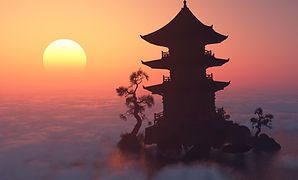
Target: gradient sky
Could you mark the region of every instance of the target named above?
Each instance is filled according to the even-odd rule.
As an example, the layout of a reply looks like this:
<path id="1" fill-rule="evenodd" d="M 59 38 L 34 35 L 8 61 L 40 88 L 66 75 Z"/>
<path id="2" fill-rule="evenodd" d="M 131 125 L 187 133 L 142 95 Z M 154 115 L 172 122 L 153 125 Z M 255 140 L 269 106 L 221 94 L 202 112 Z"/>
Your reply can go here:
<path id="1" fill-rule="evenodd" d="M 147 34 L 160 28 L 169 22 L 180 10 L 182 6 L 182 0 L 164 0 L 138 1 L 134 0 L 118 1 L 94 0 L 12 0 L 0 2 L 0 73 L 1 93 L 22 93 L 31 91 L 50 92 L 64 89 L 75 90 L 94 90 L 106 93 L 114 93 L 115 87 L 126 84 L 128 75 L 133 71 L 141 67 L 151 75 L 150 85 L 161 82 L 163 74 L 167 75 L 168 71 L 151 70 L 141 64 L 140 60 L 150 60 L 160 58 L 162 50 L 167 48 L 152 45 L 142 40 L 139 35 Z M 232 58 L 229 63 L 220 68 L 209 69 L 217 80 L 232 81 L 230 89 L 269 89 L 273 91 L 287 90 L 298 91 L 297 71 L 298 63 L 298 20 L 298 1 L 292 0 L 250 0 L 213 0 L 209 1 L 197 0 L 189 0 L 188 5 L 194 14 L 203 22 L 208 25 L 213 24 L 216 31 L 229 36 L 227 40 L 220 44 L 213 45 L 206 48 L 214 51 L 217 57 Z M 88 60 L 87 67 L 84 72 L 73 76 L 47 74 L 42 64 L 42 57 L 44 49 L 53 41 L 62 38 L 67 38 L 78 42 L 85 49 Z"/>

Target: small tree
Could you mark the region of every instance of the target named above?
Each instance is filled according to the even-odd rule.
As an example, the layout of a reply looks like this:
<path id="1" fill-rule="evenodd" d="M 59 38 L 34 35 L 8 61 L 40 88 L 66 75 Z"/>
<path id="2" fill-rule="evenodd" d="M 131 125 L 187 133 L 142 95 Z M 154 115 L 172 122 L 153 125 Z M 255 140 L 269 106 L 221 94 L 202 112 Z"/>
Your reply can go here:
<path id="1" fill-rule="evenodd" d="M 250 119 L 251 123 L 252 123 L 252 127 L 253 129 L 257 129 L 257 130 L 254 136 L 257 137 L 258 137 L 261 131 L 261 127 L 264 126 L 269 128 L 272 129 L 272 119 L 275 117 L 271 114 L 267 114 L 265 115 L 263 114 L 263 110 L 262 108 L 258 108 L 256 109 L 254 114 L 258 116 L 256 117 L 254 117 Z"/>
<path id="2" fill-rule="evenodd" d="M 154 100 L 153 96 L 149 95 L 147 95 L 137 96 L 137 92 L 141 83 L 145 80 L 149 80 L 149 77 L 144 71 L 140 70 L 137 71 L 132 73 L 129 78 L 130 83 L 131 84 L 127 87 L 122 86 L 116 89 L 117 94 L 121 97 L 125 97 L 126 99 L 125 105 L 127 106 L 128 110 L 124 113 L 120 115 L 120 119 L 121 118 L 125 120 L 130 116 L 132 116 L 137 120 L 136 124 L 130 134 L 134 136 L 136 136 L 141 128 L 142 122 L 145 118 L 145 114 L 144 113 L 146 109 L 147 108 L 151 108 L 154 104 Z"/>
<path id="3" fill-rule="evenodd" d="M 230 119 L 230 115 L 226 113 L 226 112 L 223 107 L 221 108 L 217 108 L 216 112 L 218 120 L 228 121 Z"/>

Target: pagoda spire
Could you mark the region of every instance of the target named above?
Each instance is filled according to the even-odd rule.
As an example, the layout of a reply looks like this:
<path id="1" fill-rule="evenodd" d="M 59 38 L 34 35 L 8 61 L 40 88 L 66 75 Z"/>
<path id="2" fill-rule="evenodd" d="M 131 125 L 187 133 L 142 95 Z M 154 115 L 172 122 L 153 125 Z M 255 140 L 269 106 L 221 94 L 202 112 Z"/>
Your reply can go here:
<path id="1" fill-rule="evenodd" d="M 184 8 L 188 7 L 187 6 L 187 1 L 185 0 L 183 1 L 184 5 Z"/>

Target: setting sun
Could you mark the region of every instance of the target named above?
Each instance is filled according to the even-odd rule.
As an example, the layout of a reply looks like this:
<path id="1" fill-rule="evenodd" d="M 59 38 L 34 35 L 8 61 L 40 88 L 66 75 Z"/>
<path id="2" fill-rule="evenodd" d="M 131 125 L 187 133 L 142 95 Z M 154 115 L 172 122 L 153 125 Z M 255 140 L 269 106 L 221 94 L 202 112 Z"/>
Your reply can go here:
<path id="1" fill-rule="evenodd" d="M 74 41 L 67 39 L 59 39 L 49 44 L 45 50 L 43 56 L 43 64 L 45 68 L 49 71 L 57 71 L 61 72 L 66 71 L 81 71 L 85 68 L 87 59 L 86 56 L 85 52 L 81 46 L 77 43 Z"/>

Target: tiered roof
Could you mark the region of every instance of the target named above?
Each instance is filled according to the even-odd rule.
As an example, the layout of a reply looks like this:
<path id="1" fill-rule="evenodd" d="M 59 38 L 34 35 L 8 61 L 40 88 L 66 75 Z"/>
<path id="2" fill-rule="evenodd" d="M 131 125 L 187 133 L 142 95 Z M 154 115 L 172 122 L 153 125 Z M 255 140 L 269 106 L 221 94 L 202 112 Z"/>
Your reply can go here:
<path id="1" fill-rule="evenodd" d="M 156 85 L 144 87 L 143 88 L 153 93 L 154 94 L 163 95 L 168 89 L 172 89 L 173 88 L 168 86 L 171 86 L 171 83 L 165 82 L 164 83 Z M 222 90 L 229 85 L 230 85 L 231 82 L 230 81 L 228 82 L 215 81 L 211 79 L 207 81 L 207 87 L 210 87 L 207 89 L 209 89 L 214 92 L 216 92 Z"/>
<path id="2" fill-rule="evenodd" d="M 229 59 L 223 59 L 217 58 L 213 55 L 209 55 L 205 54 L 202 58 L 197 60 L 193 65 L 200 65 L 206 68 L 212 67 L 221 66 L 226 63 L 229 62 Z M 150 67 L 150 68 L 157 69 L 166 69 L 170 70 L 172 65 L 171 57 L 169 55 L 168 57 L 159 59 L 158 60 L 146 61 L 147 62 L 142 61 L 142 65 L 143 64 Z"/>
<path id="3" fill-rule="evenodd" d="M 205 45 L 219 43 L 223 41 L 229 37 L 216 32 L 213 28 L 213 25 L 211 26 L 204 25 L 201 21 L 196 18 L 187 6 L 185 1 L 185 5 L 172 21 L 171 21 L 166 25 L 160 29 L 147 35 L 141 36 L 141 38 L 152 44 L 160 46 L 169 47 L 177 44 L 177 43 L 194 41 L 198 43 L 201 43 Z"/>
<path id="4" fill-rule="evenodd" d="M 208 26 L 204 25 L 201 21 L 196 18 L 186 5 L 186 1 L 184 1 L 184 6 L 181 10 L 172 21 L 162 28 L 154 32 L 144 36 L 140 36 L 146 41 L 155 45 L 163 46 L 168 47 L 171 51 L 171 47 L 180 47 L 188 44 L 195 45 L 191 43 L 196 43 L 202 47 L 208 44 L 220 43 L 225 40 L 229 36 L 225 36 L 218 33 L 213 29 L 213 26 Z M 216 58 L 211 51 L 201 51 L 200 53 L 198 48 L 198 56 L 190 61 L 185 61 L 181 63 L 177 64 L 177 59 L 173 60 L 173 56 L 169 53 L 162 52 L 162 58 L 160 59 L 146 62 L 142 61 L 143 64 L 156 69 L 165 69 L 172 70 L 172 67 L 175 67 L 183 65 L 190 66 L 199 66 L 205 68 L 220 66 L 228 62 L 230 59 L 224 59 Z M 202 82 L 201 86 L 202 85 L 207 89 L 214 92 L 222 90 L 230 84 L 230 82 L 226 82 L 214 81 L 212 77 L 211 79 L 206 77 L 206 81 Z M 144 87 L 145 89 L 150 91 L 155 94 L 163 95 L 167 91 L 175 88 L 171 82 L 167 81 L 160 84 L 147 87 Z"/>

